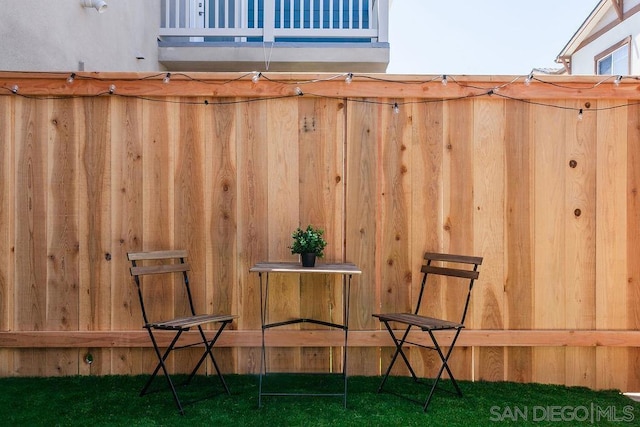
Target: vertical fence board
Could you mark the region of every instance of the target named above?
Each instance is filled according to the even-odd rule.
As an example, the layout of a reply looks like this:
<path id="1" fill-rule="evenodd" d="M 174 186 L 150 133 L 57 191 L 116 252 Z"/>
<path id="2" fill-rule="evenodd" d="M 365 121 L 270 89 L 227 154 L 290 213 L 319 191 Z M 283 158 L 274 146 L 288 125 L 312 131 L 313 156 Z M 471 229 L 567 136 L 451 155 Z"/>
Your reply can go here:
<path id="1" fill-rule="evenodd" d="M 196 217 L 206 218 L 206 225 L 194 224 L 193 232 L 197 234 L 199 229 L 206 229 L 208 233 L 201 233 L 202 237 L 207 236 L 207 241 L 198 242 L 207 245 L 206 259 L 212 263 L 207 266 L 206 281 L 208 288 L 206 311 L 220 313 L 231 313 L 237 311 L 237 264 L 234 257 L 237 252 L 237 210 L 236 139 L 235 135 L 236 111 L 232 105 L 216 105 L 207 111 L 204 135 L 199 135 L 200 139 L 204 139 L 205 145 L 202 149 L 206 151 L 206 180 L 206 203 L 203 207 L 205 215 L 198 211 L 193 212 L 194 221 Z M 217 361 L 224 372 L 233 372 L 237 370 L 235 349 L 217 349 Z M 199 187 L 199 180 L 196 176 L 190 184 L 194 187 Z M 205 303 L 205 294 L 198 295 Z M 236 325 L 229 325 L 230 330 Z M 201 259 L 204 265 L 205 260 Z"/>
<path id="2" fill-rule="evenodd" d="M 16 259 L 15 276 L 15 330 L 46 330 L 47 238 L 47 169 L 48 133 L 47 129 L 48 107 L 46 103 L 24 98 L 16 100 L 15 125 L 16 144 L 15 207 L 15 216 L 22 219 L 16 223 L 15 248 Z M 14 370 L 19 376 L 44 375 L 46 363 L 45 350 L 31 349 L 17 349 Z"/>
<path id="3" fill-rule="evenodd" d="M 347 106 L 347 120 L 350 124 L 347 129 L 346 166 L 346 175 L 347 179 L 345 211 L 345 247 L 346 259 L 356 263 L 362 271 L 357 283 L 351 290 L 351 310 L 349 324 L 351 330 L 380 328 L 374 320 L 371 314 L 380 312 L 380 289 L 375 285 L 380 281 L 376 269 L 379 257 L 377 236 L 378 218 L 378 170 L 377 161 L 379 149 L 378 142 L 381 137 L 377 119 L 380 107 L 365 103 L 349 102 Z M 372 348 L 349 347 L 348 369 L 349 375 L 376 375 L 380 374 L 379 350 Z M 383 358 L 382 365 L 386 366 L 389 360 Z"/>
<path id="4" fill-rule="evenodd" d="M 564 270 L 565 258 L 565 181 L 557 172 L 565 169 L 565 149 L 563 144 L 557 143 L 565 137 L 565 117 L 556 110 L 535 106 L 533 109 L 535 117 L 533 124 L 534 166 L 535 183 L 534 188 L 534 299 L 534 327 L 542 329 L 551 329 L 564 328 L 565 320 Z M 563 383 L 565 376 L 565 351 L 561 348 L 535 348 L 533 355 L 535 381 L 547 383 Z M 549 100 L 556 104 L 563 105 L 563 100 Z M 555 366 L 553 370 L 545 368 L 549 366 Z"/>
<path id="5" fill-rule="evenodd" d="M 411 135 L 410 119 L 411 109 L 403 107 L 397 114 L 388 108 L 382 111 L 382 136 L 380 146 L 378 179 L 380 187 L 379 198 L 380 209 L 378 230 L 380 237 L 380 280 L 378 285 L 380 289 L 380 306 L 382 312 L 411 312 L 411 234 L 411 181 L 412 165 L 410 161 L 412 154 L 412 147 L 409 143 Z M 395 347 L 383 348 L 381 352 L 383 360 L 390 360 L 395 351 Z M 409 373 L 403 362 L 399 360 L 393 372 Z"/>
<path id="6" fill-rule="evenodd" d="M 533 316 L 534 312 L 533 301 L 534 290 L 533 285 L 534 245 L 532 233 L 533 227 L 533 189 L 534 177 L 533 150 L 531 126 L 531 112 L 528 104 L 517 102 L 508 102 L 505 113 L 505 231 L 505 267 L 506 271 L 505 286 L 505 327 L 509 329 L 531 329 L 533 325 Z M 506 349 L 506 360 L 505 379 L 510 381 L 527 382 L 532 381 L 533 370 L 532 349 L 525 347 L 512 347 Z"/>
<path id="7" fill-rule="evenodd" d="M 144 221 L 142 249 L 147 250 L 157 250 L 174 247 L 174 219 L 175 149 L 177 144 L 173 143 L 176 130 L 174 120 L 177 116 L 175 104 L 149 103 L 143 106 L 143 142 L 142 146 L 143 158 L 142 164 L 143 194 L 142 208 Z M 176 313 L 174 292 L 177 292 L 176 282 L 162 276 L 145 276 L 144 296 L 148 315 L 150 320 L 172 318 Z M 150 372 L 158 362 L 156 356 L 149 349 L 143 356 L 143 364 L 145 371 Z M 172 371 L 174 367 L 174 358 L 168 358 L 167 364 Z"/>
<path id="8" fill-rule="evenodd" d="M 10 330 L 15 329 L 14 322 L 15 313 L 14 308 L 15 301 L 14 296 L 15 292 L 14 269 L 15 260 L 14 253 L 14 217 L 15 203 L 14 190 L 15 186 L 14 153 L 15 142 L 13 124 L 11 120 L 14 107 L 14 99 L 7 97 L 0 97 L 0 330 Z M 8 376 L 12 374 L 13 366 L 13 350 L 7 349 L 0 349 L 0 376 Z"/>
<path id="9" fill-rule="evenodd" d="M 412 154 L 409 143 L 411 129 L 409 122 L 411 110 L 404 108 L 396 115 L 390 110 L 383 110 L 382 120 L 383 126 L 382 132 L 387 137 L 381 140 L 380 165 L 380 231 L 382 247 L 381 256 L 381 308 L 384 312 L 411 311 L 410 276 L 410 247 L 411 225 L 409 221 L 411 206 L 411 194 L 410 177 L 412 172 L 410 159 Z"/>
<path id="10" fill-rule="evenodd" d="M 268 206 L 269 260 L 295 260 L 288 248 L 291 242 L 290 235 L 299 224 L 300 189 L 299 184 L 299 145 L 297 140 L 298 132 L 298 103 L 286 99 L 268 101 L 267 118 L 267 141 L 269 148 L 267 159 L 270 173 L 268 180 Z M 273 321 L 300 317 L 300 283 L 299 276 L 288 274 L 270 275 L 269 318 Z M 300 370 L 300 356 L 301 350 L 296 348 L 271 348 L 267 357 L 267 364 L 272 371 Z M 290 327 L 298 329 L 298 324 Z"/>
<path id="11" fill-rule="evenodd" d="M 475 164 L 474 153 L 474 102 L 467 100 L 448 101 L 445 106 L 445 155 L 443 160 L 444 176 L 444 228 L 443 251 L 467 255 L 483 255 L 476 252 L 474 237 L 474 185 L 473 181 Z M 436 314 L 455 321 L 460 318 L 462 308 L 467 291 L 467 286 L 454 279 L 444 281 L 439 299 L 433 301 L 438 306 L 433 308 Z M 452 354 L 449 365 L 458 379 L 470 379 L 472 374 L 472 352 L 470 348 L 457 347 Z M 433 368 L 438 370 L 440 362 L 435 354 L 432 354 Z M 469 321 L 473 321 L 474 305 L 469 307 Z M 476 294 L 482 287 L 482 281 L 475 290 Z M 431 375 L 436 373 L 432 370 Z"/>
<path id="12" fill-rule="evenodd" d="M 240 286 L 240 295 L 238 309 L 239 317 L 237 321 L 239 330 L 260 330 L 260 283 L 257 275 L 248 272 L 249 268 L 257 262 L 268 260 L 268 192 L 269 174 L 267 124 L 267 104 L 263 102 L 240 104 L 236 107 L 238 156 L 237 171 L 238 199 L 237 203 L 238 225 L 238 253 L 239 257 L 237 266 Z M 239 350 L 239 373 L 259 373 L 261 348 L 257 348 L 243 348 Z"/>
<path id="13" fill-rule="evenodd" d="M 564 269 L 565 281 L 566 327 L 571 329 L 588 330 L 595 328 L 595 270 L 596 172 L 596 114 L 584 114 L 582 120 L 577 120 L 574 111 L 563 112 L 566 117 L 565 155 L 563 168 L 565 172 L 566 190 L 565 206 L 566 254 Z M 568 347 L 566 351 L 566 384 L 591 387 L 595 387 L 595 348 L 582 348 Z M 577 101 L 566 105 L 580 109 L 584 103 Z"/>
<path id="14" fill-rule="evenodd" d="M 68 100 L 50 101 L 49 134 L 47 205 L 47 285 L 46 330 L 78 330 L 79 326 L 79 268 L 78 253 L 79 249 L 77 197 L 78 143 L 76 126 L 81 121 L 76 119 L 75 99 Z M 77 349 L 52 349 L 47 352 L 47 367 L 45 373 L 49 375 L 67 375 L 78 374 Z"/>
<path id="15" fill-rule="evenodd" d="M 300 223 L 302 227 L 311 224 L 324 230 L 324 237 L 327 242 L 325 250 L 325 260 L 319 259 L 315 262 L 339 261 L 343 260 L 342 245 L 343 192 L 342 173 L 343 154 L 342 147 L 344 126 L 338 115 L 342 107 L 334 100 L 309 99 L 299 101 L 298 119 L 300 202 Z M 342 314 L 341 277 L 317 275 L 301 276 L 300 310 L 303 318 L 325 319 L 334 322 L 342 322 Z M 302 370 L 324 372 L 331 370 L 341 370 L 340 350 L 330 348 L 311 347 L 302 349 L 303 361 Z M 309 324 L 306 329 L 326 329 L 325 327 Z"/>
<path id="16" fill-rule="evenodd" d="M 428 251 L 441 251 L 444 230 L 441 225 L 443 221 L 442 199 L 443 195 L 442 169 L 443 151 L 443 103 L 434 103 L 433 104 L 413 106 L 410 120 L 412 129 L 412 138 L 410 142 L 409 152 L 411 180 L 411 211 L 420 213 L 411 215 L 411 226 L 410 246 L 411 260 L 409 277 L 411 281 L 410 306 L 409 310 L 413 311 L 419 294 L 422 277 L 420 270 L 424 262 L 424 253 Z M 409 356 L 413 367 L 417 375 L 424 376 L 427 365 L 433 352 L 420 349 L 411 349 Z M 426 307 L 430 300 L 426 299 L 423 303 Z"/>
<path id="17" fill-rule="evenodd" d="M 640 261 L 640 211 L 640 200 L 638 195 L 640 191 L 640 141 L 640 106 L 636 104 L 627 107 L 627 179 L 628 179 L 626 192 L 627 208 L 627 249 L 628 271 L 626 307 L 627 315 L 627 329 L 640 330 Z M 628 377 L 627 390 L 640 390 L 640 351 L 636 348 L 630 348 L 627 367 Z"/>
<path id="18" fill-rule="evenodd" d="M 102 98 L 81 104 L 80 117 L 77 127 L 78 143 L 78 206 L 87 206 L 89 209 L 78 209 L 78 226 L 80 283 L 79 288 L 79 317 L 81 330 L 109 330 L 112 326 L 112 314 L 114 310 L 111 297 L 112 288 L 111 265 L 113 259 L 111 233 L 111 194 L 110 146 L 111 136 L 109 126 L 110 121 L 109 100 Z M 99 348 L 93 349 L 87 348 L 80 351 L 80 372 L 87 374 L 102 375 L 111 373 L 111 350 Z M 84 359 L 90 353 L 92 357 L 92 363 L 86 363 Z"/>
<path id="19" fill-rule="evenodd" d="M 614 100 L 602 100 L 598 102 L 597 135 L 597 201 L 598 199 L 596 230 L 596 329 L 624 329 L 628 327 L 627 308 L 627 232 L 627 164 L 628 148 L 626 120 L 627 116 L 624 109 L 605 109 L 616 104 Z M 596 384 L 598 388 L 627 387 L 629 372 L 627 373 L 629 350 L 625 348 L 598 348 L 596 352 L 597 368 Z"/>
<path id="20" fill-rule="evenodd" d="M 173 189 L 173 209 L 169 214 L 174 221 L 172 247 L 185 249 L 189 255 L 187 260 L 192 268 L 189 274 L 190 286 L 196 313 L 207 313 L 212 311 L 211 303 L 207 301 L 207 294 L 212 292 L 208 289 L 215 289 L 216 283 L 208 273 L 206 262 L 208 258 L 206 248 L 205 215 L 212 210 L 207 208 L 205 202 L 205 191 L 211 188 L 209 176 L 205 176 L 205 162 L 210 159 L 205 156 L 205 110 L 197 105 L 191 105 L 198 100 L 191 98 L 188 104 L 179 106 L 177 110 L 177 130 L 176 141 L 173 145 L 175 150 L 175 171 Z M 175 353 L 176 370 L 189 373 L 196 364 L 202 353 L 198 348 Z M 176 316 L 190 316 L 190 309 L 181 282 L 176 287 Z M 199 371 L 204 374 L 207 370 L 206 363 Z"/>
<path id="21" fill-rule="evenodd" d="M 142 251 L 143 225 L 143 107 L 139 100 L 124 98 L 111 104 L 110 113 L 111 121 L 110 132 L 111 136 L 110 175 L 111 190 L 112 256 L 111 286 L 112 330 L 141 330 L 143 323 L 136 287 L 129 272 L 130 263 L 127 259 L 127 251 Z M 143 350 L 136 348 L 113 348 L 111 361 L 112 373 L 139 374 L 143 372 Z"/>
<path id="22" fill-rule="evenodd" d="M 474 190 L 473 201 L 474 222 L 473 239 L 475 245 L 474 254 L 483 256 L 483 263 L 481 267 L 481 286 L 475 287 L 467 325 L 471 327 L 486 329 L 503 329 L 505 312 L 504 291 L 505 273 L 504 269 L 505 247 L 505 225 L 504 214 L 505 192 L 504 178 L 505 174 L 505 102 L 501 100 L 475 100 L 474 105 L 474 151 L 473 186 Z M 504 347 L 483 347 L 476 350 L 476 373 L 478 378 L 484 380 L 500 380 L 504 378 L 505 360 Z"/>

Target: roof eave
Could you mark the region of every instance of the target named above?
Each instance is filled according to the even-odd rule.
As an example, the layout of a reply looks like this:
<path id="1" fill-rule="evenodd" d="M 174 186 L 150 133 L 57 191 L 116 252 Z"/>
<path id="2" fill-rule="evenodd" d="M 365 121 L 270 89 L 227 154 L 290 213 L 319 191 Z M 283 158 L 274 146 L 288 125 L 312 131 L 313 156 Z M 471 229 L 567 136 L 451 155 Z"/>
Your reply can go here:
<path id="1" fill-rule="evenodd" d="M 613 6 L 610 0 L 601 0 L 595 7 L 572 37 L 557 56 L 555 61 L 558 63 L 562 63 L 582 46 L 582 42 L 590 35 L 593 29 L 601 19 L 609 10 Z"/>

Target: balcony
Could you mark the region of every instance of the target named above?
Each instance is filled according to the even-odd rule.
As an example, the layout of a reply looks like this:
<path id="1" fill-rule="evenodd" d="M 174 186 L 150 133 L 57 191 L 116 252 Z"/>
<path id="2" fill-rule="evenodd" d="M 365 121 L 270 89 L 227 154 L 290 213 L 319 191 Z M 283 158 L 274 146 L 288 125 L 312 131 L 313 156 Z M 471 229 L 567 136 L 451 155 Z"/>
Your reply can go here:
<path id="1" fill-rule="evenodd" d="M 388 28 L 389 0 L 161 0 L 161 14 L 159 34 L 159 61 L 171 71 L 279 71 L 302 72 L 384 72 L 389 62 Z"/>

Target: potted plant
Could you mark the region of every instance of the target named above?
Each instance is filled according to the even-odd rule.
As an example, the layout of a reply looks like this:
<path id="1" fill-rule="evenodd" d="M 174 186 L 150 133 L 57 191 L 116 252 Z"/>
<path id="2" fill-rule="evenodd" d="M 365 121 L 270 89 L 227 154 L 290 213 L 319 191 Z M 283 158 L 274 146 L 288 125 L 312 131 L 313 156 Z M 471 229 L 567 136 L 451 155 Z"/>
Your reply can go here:
<path id="1" fill-rule="evenodd" d="M 306 229 L 303 229 L 299 227 L 292 233 L 293 243 L 290 247 L 292 254 L 301 254 L 302 264 L 305 267 L 314 267 L 316 257 L 323 257 L 323 251 L 327 243 L 323 238 L 324 230 L 308 225 Z"/>

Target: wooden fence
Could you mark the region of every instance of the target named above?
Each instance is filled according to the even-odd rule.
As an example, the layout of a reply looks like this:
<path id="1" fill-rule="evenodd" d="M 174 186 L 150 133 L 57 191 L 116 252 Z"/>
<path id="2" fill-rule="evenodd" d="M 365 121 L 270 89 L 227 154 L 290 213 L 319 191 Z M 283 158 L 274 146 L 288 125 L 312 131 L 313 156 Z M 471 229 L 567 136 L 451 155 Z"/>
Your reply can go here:
<path id="1" fill-rule="evenodd" d="M 162 75 L 79 73 L 71 84 L 61 73 L 0 73 L 0 376 L 144 373 L 154 362 L 126 261 L 127 250 L 188 248 L 200 310 L 226 310 L 241 315 L 221 340 L 219 352 L 224 372 L 256 373 L 259 366 L 260 331 L 258 277 L 248 272 L 253 263 L 266 260 L 296 260 L 287 247 L 294 227 L 311 223 L 326 229 L 327 261 L 351 261 L 363 269 L 352 285 L 348 374 L 377 376 L 391 354 L 391 340 L 370 314 L 382 311 L 410 309 L 418 286 L 422 252 L 440 250 L 484 256 L 466 329 L 451 362 L 460 379 L 554 383 L 636 391 L 640 388 L 640 167 L 640 86 L 635 79 L 616 86 L 599 78 L 545 77 L 526 85 L 523 78 L 484 77 L 449 79 L 446 86 L 431 76 L 354 75 L 351 85 L 336 76 L 271 74 L 254 83 L 249 74 L 172 74 L 169 84 L 162 84 Z M 334 331 L 297 329 L 272 331 L 269 366 L 309 370 L 339 369 L 341 334 Z M 339 316 L 340 293 L 328 279 L 318 279 L 310 286 L 284 277 L 277 283 L 270 316 Z M 451 312 L 457 293 L 443 293 L 426 308 L 439 314 Z M 422 375 L 434 370 L 434 357 L 413 347 L 410 352 Z M 162 310 L 172 310 L 172 301 L 162 301 Z M 173 369 L 182 370 L 183 363 L 172 362 Z"/>

